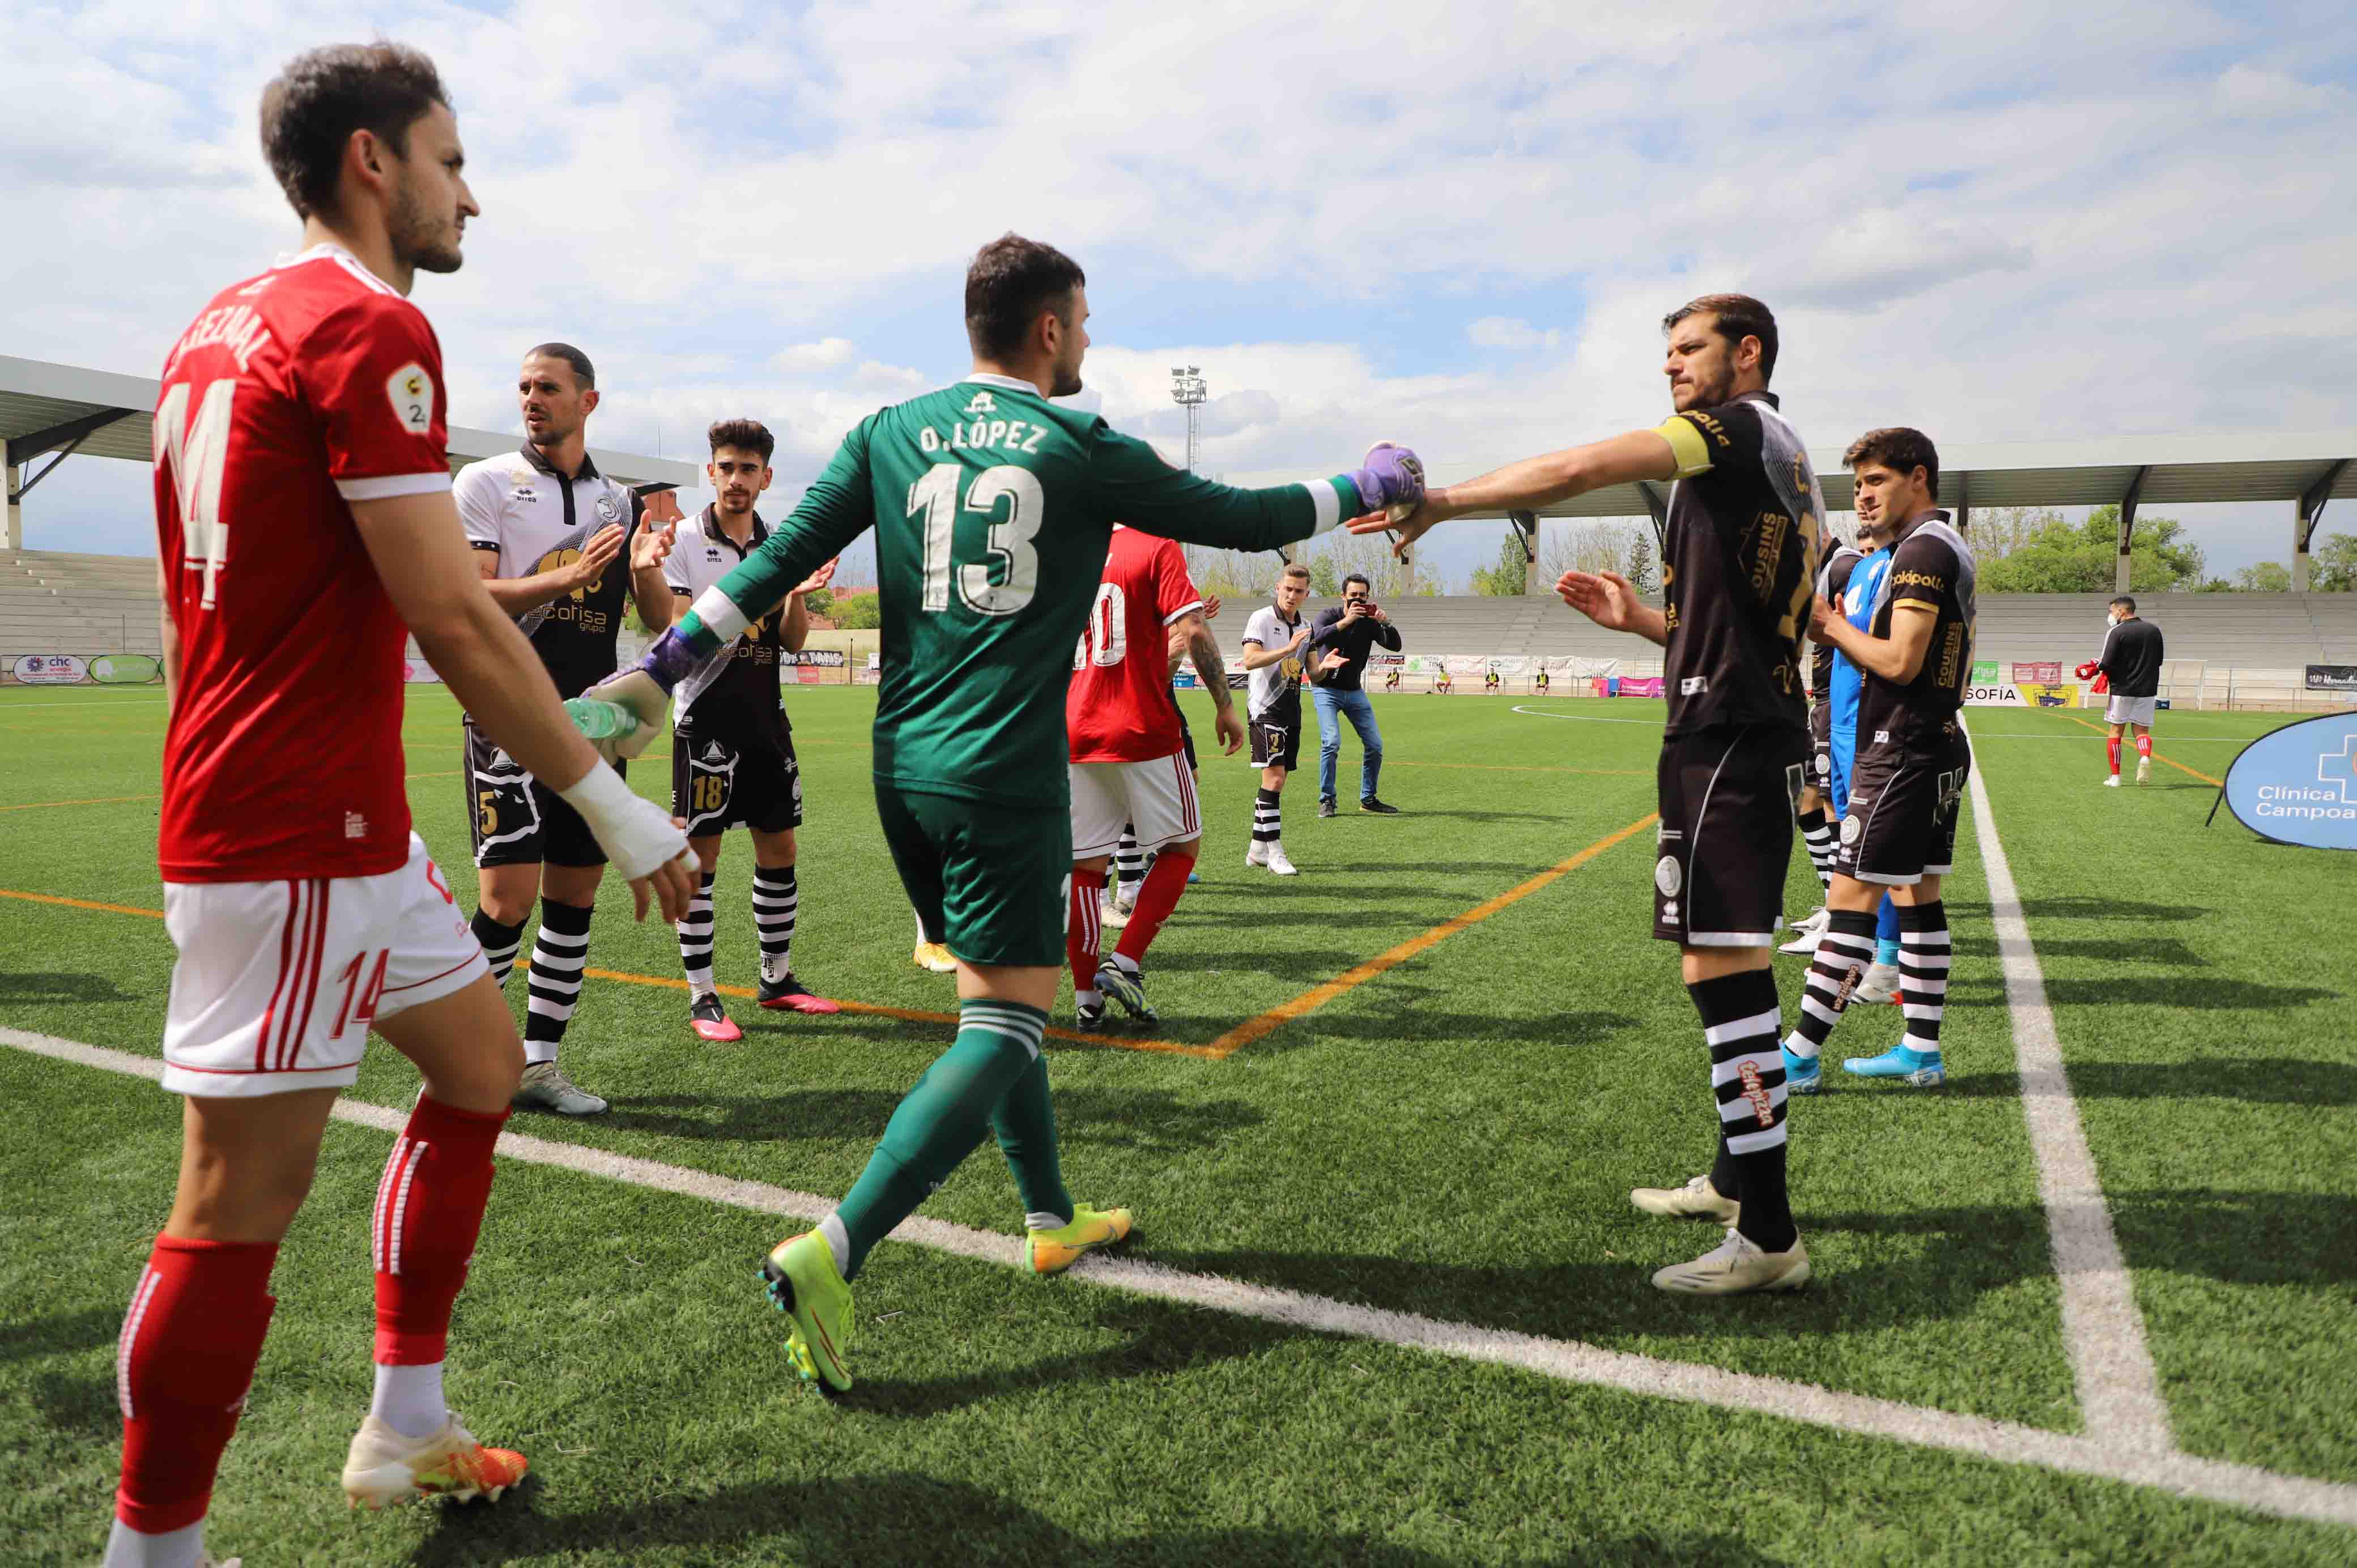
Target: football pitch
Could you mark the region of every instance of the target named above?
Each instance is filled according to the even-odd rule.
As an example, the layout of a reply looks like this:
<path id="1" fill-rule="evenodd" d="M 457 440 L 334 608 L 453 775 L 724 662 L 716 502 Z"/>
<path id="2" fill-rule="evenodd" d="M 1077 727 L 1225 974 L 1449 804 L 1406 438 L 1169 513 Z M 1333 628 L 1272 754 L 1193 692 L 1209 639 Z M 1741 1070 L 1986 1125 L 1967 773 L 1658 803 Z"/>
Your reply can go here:
<path id="1" fill-rule="evenodd" d="M 213 1551 L 269 1564 L 1924 1563 L 2350 1563 L 2357 1550 L 2357 958 L 2345 932 L 2357 862 L 2202 822 L 2226 763 L 2273 715 L 2165 714 L 2151 787 L 2104 789 L 2101 731 L 2072 711 L 1971 709 L 1976 772 L 1947 899 L 1955 941 L 1943 1093 L 1839 1080 L 1792 1107 L 1793 1201 L 1817 1276 L 1799 1295 L 1692 1301 L 1654 1292 L 1649 1272 L 1707 1250 L 1716 1232 L 1637 1214 L 1625 1193 L 1705 1170 L 1717 1124 L 1696 1022 L 1668 946 L 1648 940 L 1658 703 L 1378 695 L 1394 818 L 1315 818 L 1314 746 L 1286 795 L 1291 881 L 1243 867 L 1254 775 L 1240 759 L 1206 759 L 1202 873 L 1148 961 L 1157 1027 L 1062 1037 L 1049 1041 L 1066 1172 L 1077 1198 L 1135 1208 L 1131 1243 L 1048 1283 L 1015 1272 L 1020 1206 L 995 1149 L 978 1151 L 858 1280 L 854 1391 L 832 1400 L 794 1380 L 755 1273 L 761 1251 L 846 1192 L 900 1094 L 952 1037 L 953 982 L 911 966 L 912 922 L 879 834 L 868 781 L 868 689 L 790 689 L 806 797 L 795 971 L 847 1011 L 820 1019 L 755 1010 L 749 844 L 732 840 L 717 884 L 717 965 L 746 1040 L 714 1047 L 689 1035 L 675 943 L 608 884 L 564 1061 L 614 1112 L 587 1122 L 519 1114 L 453 1333 L 449 1398 L 479 1436 L 527 1452 L 535 1478 L 500 1503 L 348 1514 L 335 1478 L 370 1388 L 367 1208 L 415 1074 L 380 1045 L 327 1139 L 313 1195 L 279 1256 L 274 1329 L 213 1503 Z M 152 1083 L 171 963 L 154 858 L 160 693 L 0 691 L 0 1563 L 88 1563 L 102 1543 L 118 1456 L 113 1351 L 130 1283 L 170 1200 L 179 1105 Z M 437 688 L 411 688 L 407 763 L 418 827 L 472 908 L 456 704 Z M 1858 1008 L 1827 1055 L 1873 1055 L 1900 1035 L 1897 1008 Z M 1796 837 L 1789 912 L 1817 901 Z M 633 781 L 667 800 L 669 761 L 650 757 Z M 1776 961 L 1789 1023 L 1803 961 Z"/>

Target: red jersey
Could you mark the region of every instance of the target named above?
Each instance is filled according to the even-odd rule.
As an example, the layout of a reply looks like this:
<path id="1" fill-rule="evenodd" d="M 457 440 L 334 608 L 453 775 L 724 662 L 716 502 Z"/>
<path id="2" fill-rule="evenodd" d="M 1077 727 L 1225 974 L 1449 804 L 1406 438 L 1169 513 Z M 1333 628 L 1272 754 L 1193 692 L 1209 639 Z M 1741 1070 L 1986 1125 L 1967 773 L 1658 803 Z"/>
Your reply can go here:
<path id="1" fill-rule="evenodd" d="M 1068 693 L 1067 723 L 1071 758 L 1075 763 L 1149 761 L 1181 751 L 1183 732 L 1171 688 L 1168 627 L 1202 604 L 1178 543 L 1117 525 L 1113 533 L 1100 589 L 1078 647 Z"/>
<path id="2" fill-rule="evenodd" d="M 154 424 L 154 492 L 167 603 L 177 624 L 179 672 L 164 751 L 159 865 L 166 882 L 242 882 L 382 875 L 404 865 L 411 823 L 401 741 L 405 630 L 360 539 L 348 502 L 447 489 L 447 407 L 437 339 L 421 312 L 340 248 L 322 244 L 219 294 L 178 341 L 165 364 Z"/>

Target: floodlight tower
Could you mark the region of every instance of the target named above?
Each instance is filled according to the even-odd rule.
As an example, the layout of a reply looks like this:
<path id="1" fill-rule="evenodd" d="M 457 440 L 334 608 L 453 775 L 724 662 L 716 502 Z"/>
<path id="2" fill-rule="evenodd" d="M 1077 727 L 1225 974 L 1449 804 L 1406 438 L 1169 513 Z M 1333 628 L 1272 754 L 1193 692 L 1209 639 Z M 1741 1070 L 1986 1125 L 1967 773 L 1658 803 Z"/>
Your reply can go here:
<path id="1" fill-rule="evenodd" d="M 1191 472 L 1197 467 L 1200 410 L 1207 398 L 1207 384 L 1198 366 L 1172 366 L 1171 374 L 1173 401 L 1186 411 L 1186 443 L 1185 467 Z"/>

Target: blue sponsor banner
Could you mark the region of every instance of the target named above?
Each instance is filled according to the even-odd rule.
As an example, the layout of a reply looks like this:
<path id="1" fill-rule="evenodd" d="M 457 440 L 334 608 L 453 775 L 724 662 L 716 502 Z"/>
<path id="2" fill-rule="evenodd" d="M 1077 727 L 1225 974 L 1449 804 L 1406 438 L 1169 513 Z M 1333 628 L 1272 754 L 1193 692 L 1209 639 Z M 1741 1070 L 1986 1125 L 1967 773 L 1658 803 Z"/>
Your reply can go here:
<path id="1" fill-rule="evenodd" d="M 2237 820 L 2271 842 L 2357 852 L 2357 714 L 2327 714 L 2285 726 L 2255 740 L 2238 755 L 2227 771 L 2222 795 Z"/>

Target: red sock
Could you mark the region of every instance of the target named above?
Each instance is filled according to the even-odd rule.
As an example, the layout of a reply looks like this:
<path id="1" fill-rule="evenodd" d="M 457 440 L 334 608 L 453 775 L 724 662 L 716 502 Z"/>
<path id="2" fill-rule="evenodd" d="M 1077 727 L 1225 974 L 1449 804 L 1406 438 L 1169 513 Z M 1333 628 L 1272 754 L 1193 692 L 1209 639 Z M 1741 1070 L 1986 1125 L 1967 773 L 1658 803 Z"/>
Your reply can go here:
<path id="1" fill-rule="evenodd" d="M 2147 733 L 2136 736 L 2136 747 L 2140 758 L 2149 758 L 2152 754 L 2152 738 Z"/>
<path id="2" fill-rule="evenodd" d="M 118 1346 L 116 1389 L 124 1420 L 124 1444 L 115 1517 L 131 1529 L 152 1535 L 183 1529 L 205 1518 L 218 1466 L 245 1402 L 274 1304 L 267 1286 L 277 1250 L 276 1243 L 230 1243 L 159 1236 L 134 1294 Z"/>
<path id="3" fill-rule="evenodd" d="M 508 1114 L 465 1112 L 421 1095 L 386 1164 L 372 1217 L 372 1251 L 376 1293 L 375 1362 L 385 1365 L 429 1365 L 444 1361 L 450 1313 L 468 1272 L 493 1176 L 492 1150 Z"/>
<path id="4" fill-rule="evenodd" d="M 2115 776 L 2119 773 L 2121 751 L 2120 737 L 2116 736 L 2107 736 L 2107 750 L 2110 773 Z"/>
<path id="5" fill-rule="evenodd" d="M 1164 849 L 1157 855 L 1140 889 L 1131 918 L 1118 942 L 1116 951 L 1135 961 L 1142 961 L 1152 941 L 1175 908 L 1187 886 L 1187 879 L 1198 861 L 1194 849 Z"/>
<path id="6" fill-rule="evenodd" d="M 1076 992 L 1095 990 L 1095 974 L 1100 963 L 1101 927 L 1100 898 L 1106 881 L 1103 872 L 1075 869 L 1071 875 L 1071 889 L 1068 922 L 1067 950 Z"/>

